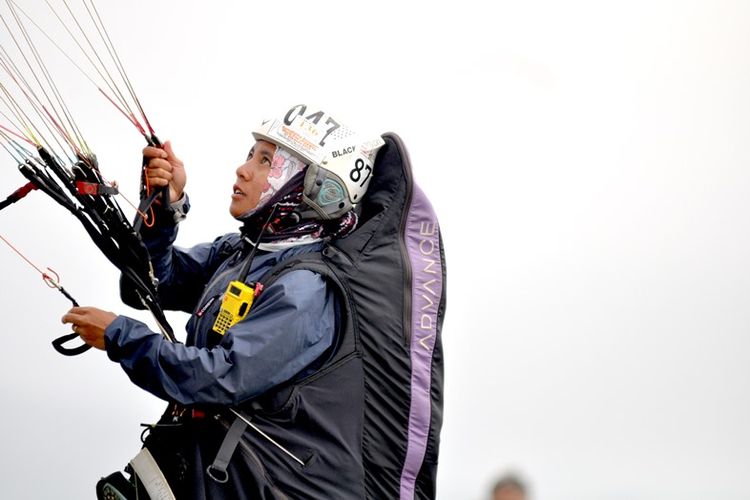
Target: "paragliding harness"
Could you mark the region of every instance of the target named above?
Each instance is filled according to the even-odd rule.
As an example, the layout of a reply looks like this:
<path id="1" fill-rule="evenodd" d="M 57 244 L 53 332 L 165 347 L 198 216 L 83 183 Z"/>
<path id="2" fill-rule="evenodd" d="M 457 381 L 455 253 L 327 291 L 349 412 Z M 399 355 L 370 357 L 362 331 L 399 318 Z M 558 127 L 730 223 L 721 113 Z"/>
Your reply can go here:
<path id="1" fill-rule="evenodd" d="M 321 377 L 321 373 L 336 370 L 353 358 L 360 359 L 364 381 L 353 382 L 364 386 L 364 419 L 361 431 L 361 460 L 364 482 L 359 491 L 367 498 L 434 499 L 439 437 L 442 422 L 443 360 L 440 334 L 445 306 L 445 263 L 437 218 L 422 191 L 413 183 L 410 164 L 405 147 L 397 135 L 389 133 L 375 163 L 375 175 L 366 196 L 359 206 L 360 225 L 353 233 L 344 238 L 328 242 L 321 251 L 299 254 L 277 264 L 258 281 L 267 288 L 283 275 L 298 270 L 309 270 L 324 276 L 340 296 L 342 321 L 335 351 L 315 375 L 269 391 L 283 400 L 289 395 L 304 391 L 306 384 Z M 159 465 L 153 491 L 143 484 L 150 479 L 132 477 L 127 481 L 119 472 L 101 480 L 96 488 L 100 498 L 134 498 L 136 487 L 140 498 L 179 498 L 190 493 L 193 483 L 186 477 L 189 452 L 184 452 L 179 437 L 165 438 L 181 423 L 164 419 L 152 428 L 142 451 Z M 262 441 L 265 437 L 304 466 L 306 457 L 295 457 L 260 429 L 264 408 L 265 395 L 214 418 L 224 422 L 225 433 L 215 458 L 205 471 L 206 481 L 224 482 L 238 479 L 227 471 L 236 447 L 247 445 L 245 431 Z M 161 496 L 167 482 L 177 496 Z M 145 467 L 133 461 L 129 470 Z M 273 499 L 290 493 L 271 492 Z"/>

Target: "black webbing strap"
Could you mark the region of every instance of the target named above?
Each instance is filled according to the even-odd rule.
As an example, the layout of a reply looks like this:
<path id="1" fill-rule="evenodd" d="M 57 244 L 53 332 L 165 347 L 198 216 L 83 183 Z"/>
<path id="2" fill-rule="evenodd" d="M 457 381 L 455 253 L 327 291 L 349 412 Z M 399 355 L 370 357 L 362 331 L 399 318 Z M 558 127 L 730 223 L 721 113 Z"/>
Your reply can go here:
<path id="1" fill-rule="evenodd" d="M 225 437 L 215 458 L 213 463 L 207 467 L 206 472 L 213 480 L 219 483 L 226 483 L 228 480 L 227 468 L 232 456 L 240 441 L 244 432 L 248 425 L 241 418 L 236 417 Z"/>
<path id="2" fill-rule="evenodd" d="M 73 356 L 81 354 L 89 350 L 91 346 L 85 343 L 73 348 L 64 347 L 64 344 L 79 337 L 77 333 L 73 332 L 59 337 L 52 341 L 52 346 L 57 352 L 66 356 Z"/>

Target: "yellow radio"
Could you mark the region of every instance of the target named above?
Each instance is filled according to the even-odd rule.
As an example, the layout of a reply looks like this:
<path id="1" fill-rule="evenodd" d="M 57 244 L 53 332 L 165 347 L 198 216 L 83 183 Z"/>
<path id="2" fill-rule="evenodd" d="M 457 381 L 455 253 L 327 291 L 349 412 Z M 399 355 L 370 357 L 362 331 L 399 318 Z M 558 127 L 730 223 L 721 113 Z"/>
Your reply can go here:
<path id="1" fill-rule="evenodd" d="M 254 300 L 255 296 L 259 294 L 262 289 L 260 282 L 253 285 L 248 285 L 240 281 L 232 281 L 229 284 L 222 299 L 221 308 L 213 326 L 213 330 L 223 336 L 229 328 L 246 317 L 250 310 Z"/>

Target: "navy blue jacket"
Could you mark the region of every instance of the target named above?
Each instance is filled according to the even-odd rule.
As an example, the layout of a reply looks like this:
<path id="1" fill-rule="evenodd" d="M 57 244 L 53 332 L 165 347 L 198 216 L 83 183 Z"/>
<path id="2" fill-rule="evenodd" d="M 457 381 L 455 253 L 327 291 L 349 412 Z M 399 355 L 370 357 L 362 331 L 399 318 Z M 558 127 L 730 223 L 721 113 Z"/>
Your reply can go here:
<path id="1" fill-rule="evenodd" d="M 335 327 L 334 298 L 324 279 L 315 273 L 303 270 L 288 273 L 262 292 L 256 300 L 248 317 L 228 330 L 222 338 L 211 329 L 228 283 L 237 278 L 245 256 L 239 251 L 243 246 L 238 233 L 225 235 L 210 243 L 198 245 L 186 251 L 171 245 L 177 233 L 175 225 L 146 233 L 146 240 L 159 282 L 159 293 L 166 308 L 193 313 L 186 326 L 186 344 L 173 344 L 141 322 L 121 315 L 107 328 L 105 337 L 106 349 L 110 359 L 119 363 L 135 384 L 162 399 L 186 405 L 237 405 L 305 372 L 332 345 Z M 312 244 L 274 252 L 257 252 L 246 282 L 258 281 L 274 264 L 293 255 L 318 249 L 320 245 Z"/>

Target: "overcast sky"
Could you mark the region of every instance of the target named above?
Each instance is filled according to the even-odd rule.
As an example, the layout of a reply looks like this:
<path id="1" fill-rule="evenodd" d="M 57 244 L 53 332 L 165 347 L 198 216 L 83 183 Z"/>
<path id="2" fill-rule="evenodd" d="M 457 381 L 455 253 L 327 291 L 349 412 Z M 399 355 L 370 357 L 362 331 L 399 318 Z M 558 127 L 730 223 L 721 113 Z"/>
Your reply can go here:
<path id="1" fill-rule="evenodd" d="M 417 181 L 433 203 L 441 222 L 448 266 L 448 302 L 443 334 L 446 372 L 445 409 L 438 482 L 439 500 L 486 500 L 492 479 L 509 468 L 527 477 L 536 500 L 737 500 L 750 498 L 750 307 L 749 235 L 750 193 L 750 3 L 738 1 L 411 2 L 232 2 L 99 0 L 97 4 L 138 94 L 161 140 L 169 139 L 186 165 L 193 208 L 177 242 L 185 247 L 237 229 L 227 211 L 235 172 L 251 145 L 250 130 L 262 119 L 299 102 L 317 103 L 359 129 L 400 134 L 410 151 Z M 165 404 L 132 385 L 119 367 L 98 351 L 69 359 L 54 353 L 48 341 L 66 331 L 59 322 L 70 303 L 43 284 L 34 270 L 1 245 L 5 357 L 0 365 L 0 497 L 9 499 L 92 498 L 96 479 L 122 467 L 139 449 L 140 422 L 154 422 Z M 116 270 L 98 252 L 75 220 L 39 192 L 0 213 L 0 231 L 40 266 L 54 268 L 78 302 L 149 320 L 118 302 Z M 64 58 L 45 47 L 54 74 L 106 177 L 117 180 L 130 198 L 135 200 L 143 139 Z M 0 164 L 2 197 L 24 182 L 7 154 Z M 41 0 L 16 0 L 47 27 L 55 23 Z M 185 315 L 172 315 L 173 326 L 182 334 Z"/>

